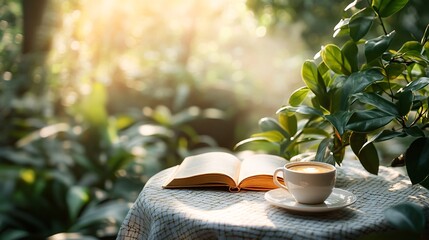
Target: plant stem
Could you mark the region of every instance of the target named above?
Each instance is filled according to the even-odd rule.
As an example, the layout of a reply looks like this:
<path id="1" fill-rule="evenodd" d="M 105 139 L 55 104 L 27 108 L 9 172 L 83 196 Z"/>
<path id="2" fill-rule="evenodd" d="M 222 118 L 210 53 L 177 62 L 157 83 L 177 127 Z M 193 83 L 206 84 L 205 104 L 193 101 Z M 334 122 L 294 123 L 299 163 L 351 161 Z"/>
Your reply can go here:
<path id="1" fill-rule="evenodd" d="M 385 35 L 388 35 L 388 33 L 386 29 L 382 19 L 378 12 L 373 9 L 377 16 L 379 20 Z"/>

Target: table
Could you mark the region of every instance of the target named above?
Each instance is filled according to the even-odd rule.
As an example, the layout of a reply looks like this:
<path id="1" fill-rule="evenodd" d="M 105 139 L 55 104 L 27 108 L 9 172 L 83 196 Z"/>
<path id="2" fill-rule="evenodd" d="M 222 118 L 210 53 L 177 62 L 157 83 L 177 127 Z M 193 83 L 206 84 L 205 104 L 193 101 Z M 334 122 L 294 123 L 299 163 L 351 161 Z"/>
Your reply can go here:
<path id="1" fill-rule="evenodd" d="M 365 171 L 357 160 L 345 160 L 342 166 L 338 167 L 336 187 L 350 191 L 357 196 L 357 201 L 348 207 L 332 212 L 306 215 L 293 213 L 281 208 L 269 204 L 264 198 L 265 192 L 247 191 L 232 193 L 222 189 L 162 189 L 161 185 L 172 173 L 174 169 L 170 168 L 159 172 L 148 181 L 130 210 L 121 226 L 117 239 L 289 239 L 355 239 L 373 232 L 380 232 L 393 229 L 385 220 L 383 213 L 386 208 L 407 201 L 416 203 L 424 207 L 429 226 L 429 191 L 417 185 L 412 186 L 408 178 L 391 168 L 385 167 L 380 167 L 379 176 L 372 175 Z"/>

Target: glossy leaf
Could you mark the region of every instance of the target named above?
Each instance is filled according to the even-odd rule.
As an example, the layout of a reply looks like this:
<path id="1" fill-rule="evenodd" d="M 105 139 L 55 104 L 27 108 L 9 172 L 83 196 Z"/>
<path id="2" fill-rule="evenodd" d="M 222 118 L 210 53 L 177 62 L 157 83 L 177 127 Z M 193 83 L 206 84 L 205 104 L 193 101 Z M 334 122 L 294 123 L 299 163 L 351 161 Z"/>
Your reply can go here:
<path id="1" fill-rule="evenodd" d="M 363 133 L 361 133 L 353 132 L 350 137 L 350 145 L 352 150 L 358 158 L 364 168 L 369 172 L 373 174 L 378 174 L 379 164 L 379 159 L 377 151 L 374 144 L 372 143 L 367 143 L 367 135 Z"/>
<path id="2" fill-rule="evenodd" d="M 350 118 L 347 124 L 347 129 L 358 132 L 368 132 L 373 131 L 390 123 L 395 117 L 390 114 L 384 112 L 376 109 L 372 109 L 374 110 L 369 110 L 354 112 Z"/>
<path id="3" fill-rule="evenodd" d="M 414 91 L 417 91 L 421 89 L 422 89 L 428 85 L 429 85 L 429 78 L 427 77 L 422 77 L 418 79 L 414 81 L 413 81 L 408 84 L 403 88 L 398 92 Z"/>
<path id="4" fill-rule="evenodd" d="M 264 139 L 265 141 L 277 143 L 275 142 L 281 142 L 284 138 L 284 136 L 280 133 L 277 131 L 266 131 L 264 132 L 263 132 L 252 134 L 252 138 L 255 139 L 260 139 L 258 140 Z"/>
<path id="5" fill-rule="evenodd" d="M 412 107 L 413 103 L 413 93 L 410 91 L 404 91 L 406 92 L 402 92 L 402 94 L 398 95 L 398 99 L 396 103 L 397 108 L 400 116 L 406 116 L 410 111 Z"/>
<path id="6" fill-rule="evenodd" d="M 381 57 L 383 53 L 387 50 L 395 34 L 395 32 L 391 32 L 390 34 L 381 36 L 367 41 L 365 44 L 365 56 L 368 63 L 372 62 L 374 60 L 379 57 Z"/>
<path id="7" fill-rule="evenodd" d="M 421 182 L 427 178 L 429 174 L 429 138 L 423 137 L 415 140 L 409 147 L 406 151 L 405 154 L 407 172 L 412 183 L 416 184 Z"/>
<path id="8" fill-rule="evenodd" d="M 332 154 L 330 154 L 331 152 L 330 150 L 331 140 L 330 138 L 326 138 L 322 140 L 318 147 L 316 152 L 315 161 L 321 162 L 325 162 L 330 164 L 335 165 L 335 161 Z"/>
<path id="9" fill-rule="evenodd" d="M 299 105 L 304 101 L 308 94 L 310 90 L 308 87 L 303 87 L 299 88 L 292 93 L 289 99 L 289 104 L 292 106 L 297 106 Z"/>
<path id="10" fill-rule="evenodd" d="M 351 67 L 351 71 L 354 72 L 358 71 L 358 49 L 355 42 L 351 41 L 347 41 L 343 46 L 341 50 L 344 56 L 350 64 Z"/>
<path id="11" fill-rule="evenodd" d="M 414 127 L 407 128 L 404 130 L 409 136 L 418 137 L 425 137 L 425 134 L 422 129 L 421 129 L 417 126 L 412 126 Z"/>
<path id="12" fill-rule="evenodd" d="M 296 125 L 298 125 L 296 116 L 294 114 L 280 113 L 279 112 L 278 119 L 279 123 L 281 126 L 283 128 L 292 136 L 296 134 L 298 126 Z"/>
<path id="13" fill-rule="evenodd" d="M 355 7 L 358 2 L 358 0 L 355 0 L 352 2 L 347 6 L 346 7 L 344 10 L 345 11 L 347 11 L 352 8 Z"/>
<path id="14" fill-rule="evenodd" d="M 350 37 L 356 42 L 363 38 L 368 32 L 370 29 L 372 25 L 373 21 L 375 17 L 374 13 L 371 8 L 364 8 L 358 12 L 353 15 L 350 19 L 349 23 L 350 33 Z"/>
<path id="15" fill-rule="evenodd" d="M 344 134 L 346 125 L 350 116 L 350 113 L 347 111 L 339 111 L 327 116 L 326 114 L 325 118 L 333 125 L 340 135 L 342 135 Z"/>
<path id="16" fill-rule="evenodd" d="M 389 208 L 384 212 L 385 219 L 395 228 L 400 230 L 409 231 L 415 233 L 420 233 L 424 230 L 426 223 L 426 218 L 424 214 L 423 208 L 416 204 L 409 202 L 405 203 L 402 203 Z"/>
<path id="17" fill-rule="evenodd" d="M 289 138 L 291 137 L 289 133 L 284 129 L 280 126 L 280 124 L 274 119 L 269 117 L 265 117 L 261 119 L 260 118 L 259 125 L 260 129 L 264 132 L 269 131 L 277 131 L 287 138 Z"/>
<path id="18" fill-rule="evenodd" d="M 302 78 L 307 87 L 321 100 L 324 96 L 326 92 L 326 87 L 323 80 L 319 75 L 317 65 L 312 61 L 305 61 L 303 65 L 301 70 Z"/>
<path id="19" fill-rule="evenodd" d="M 405 133 L 401 132 L 394 131 L 390 130 L 383 130 L 376 135 L 371 138 L 368 142 L 380 142 L 392 139 L 396 137 L 405 137 L 406 135 Z"/>
<path id="20" fill-rule="evenodd" d="M 385 18 L 390 16 L 394 14 L 400 10 L 407 4 L 409 0 L 373 0 L 372 2 L 372 6 L 376 11 L 380 17 Z"/>
<path id="21" fill-rule="evenodd" d="M 259 136 L 257 137 L 251 137 L 243 140 L 237 143 L 234 147 L 234 149 L 236 149 L 244 145 L 249 143 L 261 141 L 270 142 L 270 139 L 264 136 Z"/>
<path id="22" fill-rule="evenodd" d="M 416 41 L 407 41 L 409 42 L 405 42 L 402 47 L 397 51 L 400 53 L 404 53 L 412 51 L 419 52 L 421 52 L 423 48 L 423 47 L 420 42 Z"/>
<path id="23" fill-rule="evenodd" d="M 350 75 L 352 71 L 350 63 L 348 61 L 343 55 L 339 47 L 333 44 L 329 44 L 324 47 L 323 47 L 321 52 L 321 56 L 325 64 L 334 72 L 338 74 Z"/>
<path id="24" fill-rule="evenodd" d="M 276 111 L 279 113 L 285 111 L 293 112 L 306 115 L 313 115 L 323 117 L 323 112 L 319 110 L 305 105 L 300 105 L 302 106 L 295 107 L 289 106 L 285 106 Z"/>
<path id="25" fill-rule="evenodd" d="M 375 107 L 381 111 L 382 111 L 392 116 L 398 116 L 399 114 L 396 105 L 380 96 L 380 95 L 373 93 L 360 93 L 353 95 L 353 97 L 361 102 Z"/>
<path id="26" fill-rule="evenodd" d="M 302 130 L 304 134 L 309 135 L 318 135 L 326 137 L 330 137 L 331 134 L 327 132 L 321 128 L 320 128 L 307 127 Z"/>
<path id="27" fill-rule="evenodd" d="M 385 69 L 387 77 L 390 79 L 395 79 L 402 74 L 406 69 L 406 68 L 405 64 L 393 63 L 389 63 L 391 64 L 387 65 Z"/>
<path id="28" fill-rule="evenodd" d="M 383 79 L 384 77 L 378 69 L 370 69 L 362 71 L 353 73 L 346 79 L 343 85 L 339 90 L 339 93 L 341 96 L 339 103 L 336 103 L 341 105 L 341 109 L 346 110 L 349 104 L 349 98 L 352 94 L 356 93 L 361 92 L 369 86 L 374 83 Z"/>

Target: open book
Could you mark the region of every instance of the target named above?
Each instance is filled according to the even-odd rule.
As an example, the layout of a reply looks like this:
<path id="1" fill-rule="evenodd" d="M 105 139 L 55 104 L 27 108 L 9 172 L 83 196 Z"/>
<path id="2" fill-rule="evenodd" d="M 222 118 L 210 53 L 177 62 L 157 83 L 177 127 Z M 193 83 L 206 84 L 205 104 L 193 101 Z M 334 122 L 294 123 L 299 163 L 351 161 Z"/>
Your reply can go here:
<path id="1" fill-rule="evenodd" d="M 286 160 L 278 156 L 265 154 L 259 154 L 247 155 L 239 158 L 232 154 L 224 152 L 209 152 L 185 158 L 181 164 L 177 166 L 172 176 L 163 186 L 163 188 L 177 188 L 200 187 L 217 187 L 222 186 L 229 187 L 229 191 L 240 191 L 240 189 L 266 191 L 277 187 L 273 182 L 273 174 L 276 168 L 286 165 Z"/>

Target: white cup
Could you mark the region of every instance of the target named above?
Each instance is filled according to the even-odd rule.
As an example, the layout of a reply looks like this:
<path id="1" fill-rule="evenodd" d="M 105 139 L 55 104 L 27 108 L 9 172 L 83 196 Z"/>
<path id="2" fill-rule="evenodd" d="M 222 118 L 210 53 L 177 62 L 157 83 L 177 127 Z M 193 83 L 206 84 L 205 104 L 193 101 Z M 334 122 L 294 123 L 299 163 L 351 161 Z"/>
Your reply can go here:
<path id="1" fill-rule="evenodd" d="M 336 168 L 331 164 L 320 162 L 291 162 L 282 167 L 275 170 L 273 178 L 274 184 L 284 189 L 288 190 L 297 202 L 305 204 L 316 204 L 323 203 L 329 196 L 331 194 L 335 184 L 336 174 Z M 282 172 L 285 185 L 279 182 L 277 176 L 279 172 Z"/>

